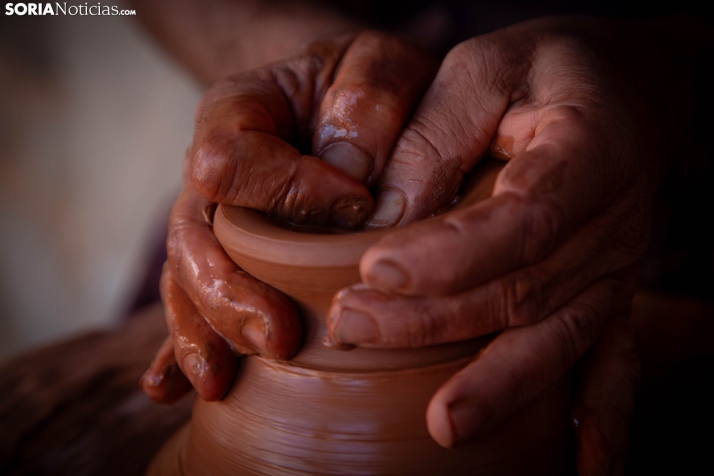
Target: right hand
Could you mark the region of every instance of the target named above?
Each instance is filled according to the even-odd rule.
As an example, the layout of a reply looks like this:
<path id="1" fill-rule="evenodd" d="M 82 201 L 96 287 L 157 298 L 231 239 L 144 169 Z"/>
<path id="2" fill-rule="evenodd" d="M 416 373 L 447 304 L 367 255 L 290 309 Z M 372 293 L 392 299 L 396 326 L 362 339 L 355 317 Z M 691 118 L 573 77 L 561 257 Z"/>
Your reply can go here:
<path id="1" fill-rule="evenodd" d="M 216 203 L 253 208 L 296 223 L 334 224 L 352 229 L 362 226 L 375 206 L 368 188 L 379 178 L 400 132 L 436 72 L 438 63 L 426 52 L 400 37 L 370 31 L 310 45 L 304 52 L 294 58 L 224 79 L 207 92 L 197 110 L 195 135 L 186 160 L 184 190 L 174 206 L 169 226 L 168 261 L 163 270 L 161 287 L 170 334 L 141 381 L 145 392 L 156 401 L 169 404 L 184 395 L 192 385 L 205 401 L 219 400 L 227 393 L 234 378 L 237 362 L 234 354 L 256 354 L 275 359 L 287 359 L 298 350 L 302 337 L 298 312 L 288 298 L 243 272 L 224 252 L 210 227 Z M 298 147 L 311 143 L 310 155 L 303 155 Z"/>

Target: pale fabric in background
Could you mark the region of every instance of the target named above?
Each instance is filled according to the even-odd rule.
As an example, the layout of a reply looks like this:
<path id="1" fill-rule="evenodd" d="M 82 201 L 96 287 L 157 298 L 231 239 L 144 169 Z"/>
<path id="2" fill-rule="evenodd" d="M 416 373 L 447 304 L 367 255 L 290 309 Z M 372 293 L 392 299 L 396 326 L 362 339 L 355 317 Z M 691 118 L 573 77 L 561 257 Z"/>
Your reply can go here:
<path id="1" fill-rule="evenodd" d="M 0 32 L 0 356 L 85 329 L 117 323 L 138 285 L 151 240 L 179 189 L 182 157 L 191 139 L 193 111 L 201 95 L 200 89 L 147 38 L 130 17 L 58 17 L 6 17 L 1 20 L 5 32 Z"/>

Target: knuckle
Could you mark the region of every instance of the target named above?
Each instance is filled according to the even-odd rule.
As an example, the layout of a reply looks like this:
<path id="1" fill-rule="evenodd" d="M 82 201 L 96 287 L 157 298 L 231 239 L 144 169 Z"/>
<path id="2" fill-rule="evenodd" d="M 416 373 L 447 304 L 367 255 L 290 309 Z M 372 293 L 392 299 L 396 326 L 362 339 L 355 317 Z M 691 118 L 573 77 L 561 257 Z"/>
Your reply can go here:
<path id="1" fill-rule="evenodd" d="M 489 144 L 491 132 L 480 122 L 476 120 L 464 108 L 463 104 L 467 104 L 476 110 L 481 109 L 479 102 L 482 98 L 473 94 L 470 87 L 464 87 L 461 77 L 446 78 L 442 76 L 437 82 L 427 108 L 412 119 L 406 131 L 410 131 L 414 135 L 415 143 L 423 147 L 429 147 L 429 155 L 440 160 L 446 155 L 461 162 L 467 163 L 471 162 L 471 153 Z"/>
<path id="2" fill-rule="evenodd" d="M 473 48 L 473 40 L 467 40 L 456 45 L 450 50 L 444 59 L 443 64 L 444 68 L 451 69 L 452 67 L 460 64 L 465 65 L 466 62 L 470 62 L 473 56 L 474 51 L 478 51 L 478 49 Z"/>
<path id="3" fill-rule="evenodd" d="M 307 190 L 296 184 L 293 178 L 288 177 L 287 179 L 281 181 L 279 186 L 275 192 L 268 195 L 270 197 L 268 202 L 266 211 L 279 217 L 293 221 L 297 223 L 313 223 L 318 222 L 326 218 L 327 210 L 323 207 L 317 205 L 311 198 Z"/>
<path id="4" fill-rule="evenodd" d="M 541 120 L 540 124 L 545 124 L 553 122 L 560 122 L 568 124 L 571 124 L 573 129 L 585 131 L 587 130 L 587 119 L 583 111 L 582 107 L 570 104 L 559 104 L 547 108 Z"/>
<path id="5" fill-rule="evenodd" d="M 268 185 L 266 181 L 261 184 L 255 184 L 255 188 L 261 189 L 252 195 L 255 197 L 260 196 L 266 197 L 266 202 L 261 208 L 267 213 L 277 215 L 284 218 L 290 216 L 291 212 L 299 205 L 300 199 L 300 193 L 299 188 L 294 186 L 294 180 L 292 174 L 284 179 L 277 177 Z"/>
<path id="6" fill-rule="evenodd" d="M 515 282 L 511 279 L 501 279 L 496 282 L 497 288 L 497 294 L 498 298 L 494 301 L 497 308 L 493 310 L 493 314 L 500 317 L 499 318 L 502 328 L 514 327 L 520 325 L 517 318 L 514 315 L 515 293 L 516 295 Z"/>
<path id="7" fill-rule="evenodd" d="M 221 131 L 216 131 L 207 135 L 197 144 L 192 156 L 190 173 L 191 183 L 198 193 L 209 200 L 219 203 L 226 198 L 230 190 L 230 186 L 234 181 L 239 169 L 239 163 L 236 157 L 236 139 Z"/>
<path id="8" fill-rule="evenodd" d="M 295 64 L 299 64 L 301 69 L 316 71 L 322 70 L 326 63 L 337 61 L 342 54 L 347 45 L 347 42 L 337 42 L 329 40 L 316 40 L 308 43 L 298 49 L 294 60 Z"/>
<path id="9" fill-rule="evenodd" d="M 555 334 L 559 349 L 561 353 L 561 362 L 568 367 L 578 360 L 585 352 L 596 338 L 599 331 L 598 318 L 598 310 L 581 303 L 576 306 L 574 305 L 564 309 L 558 313 L 557 325 L 555 329 Z"/>
<path id="10" fill-rule="evenodd" d="M 289 125 L 285 124 L 281 126 L 273 122 L 271 118 L 269 123 L 281 127 L 277 134 L 283 137 L 298 141 L 306 140 L 303 136 L 307 134 L 308 124 L 313 113 L 314 101 L 314 95 L 323 96 L 327 85 L 327 81 L 320 81 L 319 71 L 324 67 L 325 59 L 315 55 L 298 58 L 286 64 L 266 69 L 264 74 L 270 77 L 262 82 L 276 84 L 289 105 L 295 123 Z M 314 90 L 313 94 L 306 93 Z"/>
<path id="11" fill-rule="evenodd" d="M 354 43 L 357 43 L 371 45 L 377 47 L 381 46 L 383 42 L 388 42 L 394 38 L 394 37 L 386 33 L 375 30 L 366 30 L 368 31 L 361 32 L 356 38 Z"/>
<path id="12" fill-rule="evenodd" d="M 436 163 L 441 162 L 443 158 L 438 146 L 436 138 L 439 136 L 450 137 L 449 131 L 445 129 L 443 124 L 431 121 L 426 117 L 419 116 L 414 118 L 402 134 L 395 151 L 394 156 L 408 163 L 410 158 L 417 158 L 416 163 Z"/>
<path id="13" fill-rule="evenodd" d="M 234 190 L 233 202 L 238 205 L 258 209 L 269 214 L 273 214 L 281 218 L 299 220 L 298 212 L 309 203 L 309 192 L 295 176 L 299 173 L 297 167 L 294 163 L 290 167 L 272 170 L 266 174 L 262 173 L 254 173 L 250 170 L 240 172 L 244 178 L 234 184 Z"/>
<path id="14" fill-rule="evenodd" d="M 184 265 L 186 252 L 187 254 L 185 235 L 182 228 L 171 227 L 169 230 L 166 242 L 167 256 L 167 263 L 164 265 L 162 273 L 162 283 L 164 280 L 167 287 L 171 281 L 175 281 L 176 277 L 181 273 Z"/>
<path id="15" fill-rule="evenodd" d="M 338 123 L 353 116 L 368 113 L 376 113 L 371 115 L 378 119 L 379 124 L 393 124 L 400 125 L 406 113 L 405 105 L 401 104 L 399 91 L 390 87 L 390 83 L 378 77 L 366 78 L 333 88 L 329 92 L 332 108 L 328 115 Z"/>
<path id="16" fill-rule="evenodd" d="M 399 173 L 409 178 L 403 182 L 417 184 L 416 190 L 422 190 L 419 197 L 427 207 L 437 207 L 452 197 L 462 182 L 464 173 L 461 169 L 461 161 L 459 157 L 448 157 L 443 155 L 440 146 L 447 138 L 450 142 L 465 137 L 462 133 L 455 130 L 450 130 L 449 126 L 425 117 L 418 117 L 413 120 L 400 137 L 392 157 L 392 163 L 399 164 Z"/>
<path id="17" fill-rule="evenodd" d="M 514 68 L 503 68 L 503 64 L 514 65 L 527 65 L 530 61 L 523 61 L 529 57 L 522 52 L 523 48 L 504 48 L 501 43 L 486 36 L 482 36 L 461 43 L 452 49 L 443 62 L 445 70 L 462 82 L 466 80 L 476 91 L 489 90 L 505 96 L 510 94 L 507 73 Z"/>
<path id="18" fill-rule="evenodd" d="M 412 348 L 420 348 L 434 343 L 438 338 L 440 331 L 440 327 L 438 324 L 438 318 L 434 313 L 432 307 L 427 303 L 418 303 L 413 310 L 413 316 L 407 329 L 407 345 Z"/>
<path id="19" fill-rule="evenodd" d="M 233 303 L 233 294 L 228 284 L 223 280 L 216 280 L 212 289 L 202 294 L 203 307 L 205 312 L 216 311 L 220 309 L 231 307 Z"/>
<path id="20" fill-rule="evenodd" d="M 501 316 L 503 327 L 512 327 L 525 326 L 537 323 L 543 318 L 543 311 L 546 307 L 543 302 L 545 296 L 540 291 L 542 287 L 540 282 L 531 273 L 519 272 L 498 280 L 498 301 L 501 308 L 497 314 Z"/>
<path id="21" fill-rule="evenodd" d="M 295 99 L 300 98 L 305 81 L 305 77 L 309 77 L 315 60 L 311 57 L 294 60 L 288 65 L 281 65 L 265 70 L 264 74 L 271 76 L 267 83 L 273 82 L 277 84 L 288 99 L 291 104 L 300 103 Z"/>
<path id="22" fill-rule="evenodd" d="M 168 260 L 163 269 L 164 272 L 169 271 L 178 273 L 183 265 L 182 261 L 186 259 L 190 260 L 195 249 L 194 241 L 191 236 L 196 226 L 194 221 L 182 214 L 174 212 L 171 218 L 166 241 L 167 256 Z M 177 274 L 172 277 L 176 278 Z"/>
<path id="23" fill-rule="evenodd" d="M 350 48 L 358 47 L 361 49 L 375 51 L 386 51 L 390 47 L 396 46 L 399 41 L 397 38 L 389 34 L 375 30 L 369 30 L 360 33 L 355 39 Z"/>
<path id="24" fill-rule="evenodd" d="M 532 197 L 528 197 L 524 199 L 529 212 L 523 221 L 522 235 L 524 239 L 521 251 L 523 263 L 531 264 L 542 258 L 555 248 L 559 238 L 564 220 L 564 210 L 551 201 L 541 200 Z"/>
<path id="25" fill-rule="evenodd" d="M 183 251 L 184 242 L 183 239 L 183 234 L 181 228 L 173 224 L 169 229 L 166 242 L 167 256 L 170 262 L 175 266 Z M 166 271 L 166 267 L 164 267 L 164 272 Z"/>
<path id="26" fill-rule="evenodd" d="M 286 83 L 277 78 L 282 87 L 292 85 L 285 91 L 293 91 L 292 94 L 287 93 L 290 100 L 296 103 L 298 109 L 303 110 L 306 114 L 297 116 L 307 120 L 311 109 L 310 105 L 315 98 L 323 98 L 333 80 L 332 76 L 337 65 L 352 40 L 348 37 L 343 37 L 337 40 L 310 42 L 299 50 L 296 56 L 289 61 L 282 70 L 282 75 L 288 74 L 283 79 L 291 80 Z M 304 109 L 297 104 L 304 101 L 297 101 L 301 96 L 305 102 Z M 312 91 L 312 94 L 304 94 L 308 91 Z"/>
<path id="27" fill-rule="evenodd" d="M 195 114 L 195 120 L 197 128 L 204 124 L 212 109 L 212 107 L 216 101 L 224 97 L 234 89 L 235 82 L 234 78 L 224 78 L 211 87 L 202 97 L 196 107 Z"/>

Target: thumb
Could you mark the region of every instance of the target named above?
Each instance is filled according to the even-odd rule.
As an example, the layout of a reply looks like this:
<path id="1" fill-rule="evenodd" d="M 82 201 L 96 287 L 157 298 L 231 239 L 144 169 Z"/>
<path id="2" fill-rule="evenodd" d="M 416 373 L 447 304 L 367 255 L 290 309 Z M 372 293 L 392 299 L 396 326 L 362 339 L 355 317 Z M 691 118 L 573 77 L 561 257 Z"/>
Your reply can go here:
<path id="1" fill-rule="evenodd" d="M 300 132 L 308 128 L 313 116 L 313 105 L 321 99 L 345 47 L 332 46 L 319 53 L 304 55 L 288 61 L 269 65 L 261 69 L 232 76 L 214 86 L 205 96 L 198 109 L 195 133 L 187 164 L 187 175 L 194 189 L 203 197 L 213 202 L 252 208 L 295 222 L 318 223 L 332 222 L 352 229 L 363 224 L 373 206 L 372 196 L 364 185 L 316 157 L 302 154 L 291 142 L 299 141 Z"/>
<path id="2" fill-rule="evenodd" d="M 454 197 L 465 175 L 485 154 L 511 99 L 511 89 L 522 68 L 512 68 L 503 48 L 490 42 L 488 36 L 470 40 L 457 46 L 447 55 L 437 75 L 416 112 L 399 139 L 379 185 L 375 210 L 367 224 L 372 227 L 385 227 L 412 222 L 429 214 Z"/>

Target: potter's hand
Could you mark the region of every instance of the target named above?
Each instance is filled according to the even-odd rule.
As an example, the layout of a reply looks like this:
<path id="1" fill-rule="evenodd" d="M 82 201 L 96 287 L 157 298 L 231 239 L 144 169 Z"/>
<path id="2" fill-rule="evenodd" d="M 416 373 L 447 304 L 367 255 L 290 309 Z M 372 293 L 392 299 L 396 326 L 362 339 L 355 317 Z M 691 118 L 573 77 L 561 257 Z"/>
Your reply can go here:
<path id="1" fill-rule="evenodd" d="M 372 197 L 367 188 L 381 174 L 389 154 L 408 116 L 435 73 L 436 63 L 425 51 L 397 37 L 370 32 L 312 45 L 299 57 L 231 77 L 213 87 L 205 96 L 199 108 L 188 173 L 193 187 L 206 199 L 223 204 L 249 207 L 298 223 L 331 223 L 350 228 L 362 226 L 373 208 Z M 311 143 L 311 150 L 306 155 L 298 148 Z"/>
<path id="2" fill-rule="evenodd" d="M 411 222 L 429 214 L 454 196 L 463 178 L 487 152 L 509 161 L 497 178 L 492 197 L 475 205 L 390 233 L 364 255 L 360 269 L 365 285 L 343 290 L 334 301 L 327 321 L 331 338 L 339 343 L 388 348 L 428 346 L 503 331 L 475 360 L 444 385 L 432 398 L 427 415 L 429 432 L 442 446 L 453 446 L 498 424 L 548 390 L 600 339 L 584 383 L 577 410 L 581 471 L 588 475 L 612 464 L 626 447 L 626 433 L 639 366 L 628 334 L 619 324 L 602 334 L 610 316 L 627 313 L 634 287 L 636 267 L 647 245 L 653 200 L 667 139 L 677 141 L 677 134 L 648 103 L 663 107 L 670 97 L 653 95 L 643 84 L 660 85 L 646 70 L 646 50 L 626 49 L 635 45 L 617 24 L 580 19 L 536 20 L 462 43 L 448 54 L 435 80 L 397 144 L 380 184 L 372 226 L 391 226 Z"/>
<path id="3" fill-rule="evenodd" d="M 296 310 L 291 301 L 277 291 L 246 274 L 227 256 L 213 233 L 210 222 L 215 206 L 187 186 L 180 195 L 171 213 L 167 243 L 169 260 L 164 265 L 161 281 L 161 289 L 170 335 L 142 380 L 142 386 L 149 396 L 162 403 L 170 403 L 181 397 L 193 386 L 206 401 L 218 400 L 224 396 L 233 380 L 237 362 L 234 354 L 258 354 L 275 359 L 286 359 L 296 352 L 301 342 L 301 324 Z"/>
<path id="4" fill-rule="evenodd" d="M 242 354 L 256 353 L 273 358 L 289 358 L 297 349 L 302 338 L 296 311 L 284 296 L 241 272 L 222 250 L 204 216 L 212 218 L 212 202 L 255 208 L 294 222 L 331 223 L 347 227 L 362 226 L 374 206 L 367 186 L 378 177 L 409 114 L 436 72 L 436 62 L 422 50 L 398 37 L 369 32 L 313 45 L 296 58 L 228 78 L 214 86 L 203 99 L 197 113 L 196 131 L 186 164 L 187 185 L 172 213 L 168 246 L 169 261 L 162 278 L 163 296 L 172 336 L 160 352 L 143 380 L 144 389 L 157 401 L 171 402 L 191 388 L 177 367 L 178 364 L 204 400 L 220 400 L 233 380 L 236 363 L 229 349 Z M 312 143 L 311 155 L 303 155 L 296 146 Z"/>

